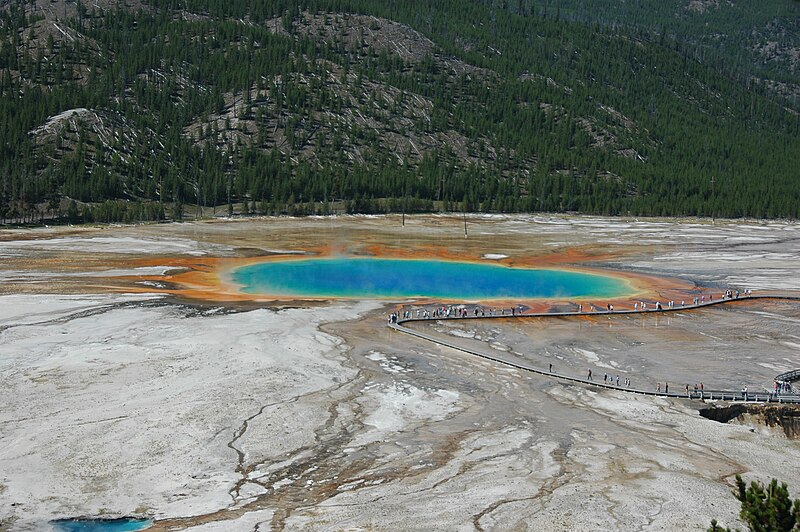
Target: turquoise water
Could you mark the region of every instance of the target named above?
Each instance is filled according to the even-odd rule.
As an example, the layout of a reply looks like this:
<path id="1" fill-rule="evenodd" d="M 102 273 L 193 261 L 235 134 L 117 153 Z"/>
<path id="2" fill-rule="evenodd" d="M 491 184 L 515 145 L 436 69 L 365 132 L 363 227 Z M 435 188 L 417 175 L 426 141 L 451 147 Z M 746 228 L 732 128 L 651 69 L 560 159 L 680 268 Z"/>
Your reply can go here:
<path id="1" fill-rule="evenodd" d="M 510 268 L 499 265 L 448 261 L 356 258 L 273 261 L 244 266 L 233 271 L 230 278 L 246 293 L 279 296 L 334 298 L 394 298 L 425 297 L 455 300 L 528 299 L 536 298 L 603 297 L 615 297 L 631 293 L 632 289 L 624 280 L 598 275 L 559 270 Z"/>
<path id="2" fill-rule="evenodd" d="M 146 519 L 124 518 L 120 519 L 62 519 L 51 521 L 51 523 L 57 532 L 130 532 L 142 530 L 150 526 L 152 522 Z"/>

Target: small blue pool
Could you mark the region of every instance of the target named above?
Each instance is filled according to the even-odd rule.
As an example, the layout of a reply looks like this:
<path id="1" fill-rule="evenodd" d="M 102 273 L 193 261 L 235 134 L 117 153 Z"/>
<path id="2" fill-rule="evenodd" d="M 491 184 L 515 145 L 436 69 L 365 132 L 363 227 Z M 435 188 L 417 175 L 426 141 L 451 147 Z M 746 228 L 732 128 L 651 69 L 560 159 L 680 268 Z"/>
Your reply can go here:
<path id="1" fill-rule="evenodd" d="M 99 519 L 58 519 L 50 522 L 56 532 L 130 532 L 143 530 L 147 528 L 152 524 L 152 520 L 144 519 L 130 518 L 108 519 L 97 518 Z"/>

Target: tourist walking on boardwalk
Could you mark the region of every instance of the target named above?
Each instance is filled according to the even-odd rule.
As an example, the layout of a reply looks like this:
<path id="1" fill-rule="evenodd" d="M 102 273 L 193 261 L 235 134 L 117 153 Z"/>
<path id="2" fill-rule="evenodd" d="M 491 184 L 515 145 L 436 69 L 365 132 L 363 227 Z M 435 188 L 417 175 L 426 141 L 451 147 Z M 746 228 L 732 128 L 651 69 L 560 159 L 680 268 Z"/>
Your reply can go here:
<path id="1" fill-rule="evenodd" d="M 592 377 L 592 371 L 590 368 L 588 371 L 588 380 L 593 380 Z"/>
<path id="2" fill-rule="evenodd" d="M 552 363 L 550 363 L 549 366 L 549 372 L 552 373 Z"/>
<path id="3" fill-rule="evenodd" d="M 665 393 L 668 394 L 669 392 L 669 387 L 668 382 L 665 382 Z"/>
<path id="4" fill-rule="evenodd" d="M 660 382 L 658 383 L 657 384 L 657 392 L 661 393 L 661 386 Z"/>

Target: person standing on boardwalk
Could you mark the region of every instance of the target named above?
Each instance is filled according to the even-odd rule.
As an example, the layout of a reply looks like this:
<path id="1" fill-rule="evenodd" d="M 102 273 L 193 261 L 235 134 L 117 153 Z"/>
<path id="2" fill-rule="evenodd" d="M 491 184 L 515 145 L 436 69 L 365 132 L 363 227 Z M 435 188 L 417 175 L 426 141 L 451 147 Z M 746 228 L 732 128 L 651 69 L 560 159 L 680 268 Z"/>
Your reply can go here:
<path id="1" fill-rule="evenodd" d="M 550 363 L 549 366 L 549 372 L 552 373 L 552 363 Z"/>
<path id="2" fill-rule="evenodd" d="M 668 394 L 669 392 L 669 387 L 668 382 L 665 382 L 665 393 Z"/>

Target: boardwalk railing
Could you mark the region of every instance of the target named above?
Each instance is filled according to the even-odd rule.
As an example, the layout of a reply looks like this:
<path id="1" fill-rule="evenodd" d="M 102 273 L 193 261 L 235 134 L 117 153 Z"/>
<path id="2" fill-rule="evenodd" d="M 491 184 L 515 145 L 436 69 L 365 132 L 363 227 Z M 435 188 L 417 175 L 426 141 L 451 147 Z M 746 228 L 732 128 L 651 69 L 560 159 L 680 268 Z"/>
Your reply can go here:
<path id="1" fill-rule="evenodd" d="M 796 369 L 794 370 L 779 374 L 775 379 L 776 381 L 781 382 L 795 382 L 800 380 L 800 369 Z"/>
<path id="2" fill-rule="evenodd" d="M 724 298 L 682 305 L 677 304 L 672 307 L 655 308 L 655 303 L 645 302 L 652 306 L 645 309 L 630 309 L 608 310 L 595 306 L 596 310 L 589 310 L 529 313 L 525 312 L 516 312 L 512 314 L 475 315 L 457 316 L 443 316 L 417 317 L 411 316 L 406 318 L 398 317 L 396 323 L 401 323 L 416 321 L 426 321 L 444 319 L 516 319 L 584 316 L 615 315 L 631 315 L 660 314 L 684 311 L 750 300 L 779 300 L 800 301 L 800 295 L 781 295 L 766 294 L 742 296 L 737 298 Z M 476 304 L 475 308 L 482 307 Z"/>
<path id="3" fill-rule="evenodd" d="M 777 403 L 800 404 L 800 395 L 783 393 L 722 390 L 681 390 L 673 392 L 646 390 L 622 386 L 617 386 L 612 383 L 595 381 L 589 377 L 585 378 L 549 371 L 509 357 L 508 355 L 492 354 L 463 346 L 442 338 L 406 327 L 404 323 L 477 319 L 511 319 L 606 315 L 611 314 L 640 314 L 672 312 L 686 310 L 739 301 L 771 299 L 792 300 L 800 300 L 800 296 L 762 295 L 749 295 L 668 308 L 637 310 L 606 310 L 587 312 L 563 312 L 496 314 L 488 316 L 482 315 L 415 317 L 397 318 L 390 321 L 389 327 L 394 330 L 406 334 L 497 363 L 525 371 L 565 381 L 641 395 L 701 400 L 737 401 L 761 403 Z M 793 382 L 800 379 L 800 368 L 777 375 L 776 382 Z"/>

